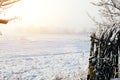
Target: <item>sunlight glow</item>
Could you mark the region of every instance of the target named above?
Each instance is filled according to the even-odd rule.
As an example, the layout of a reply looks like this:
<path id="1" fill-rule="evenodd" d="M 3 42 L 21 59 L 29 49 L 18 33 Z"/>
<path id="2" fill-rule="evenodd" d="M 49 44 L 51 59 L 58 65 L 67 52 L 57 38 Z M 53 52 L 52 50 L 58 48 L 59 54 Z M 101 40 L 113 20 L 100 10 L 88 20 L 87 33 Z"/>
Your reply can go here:
<path id="1" fill-rule="evenodd" d="M 89 5 L 89 1 L 88 0 L 84 1 L 76 0 L 21 0 L 13 5 L 12 7 L 7 9 L 2 16 L 0 16 L 1 19 L 1 17 L 5 18 L 10 18 L 16 16 L 18 16 L 22 19 L 19 21 L 15 21 L 17 22 L 12 21 L 6 25 L 3 26 L 6 26 L 4 30 L 4 28 L 1 30 L 7 34 L 11 30 L 12 30 L 11 33 L 15 33 L 16 34 L 15 32 L 20 33 L 35 33 L 46 33 L 44 32 L 53 33 L 60 33 L 58 32 L 63 31 L 67 33 L 72 32 L 79 32 L 83 30 L 90 29 L 87 27 L 91 27 L 91 25 L 94 25 L 90 23 L 92 22 L 88 17 L 86 13 L 85 9 L 90 9 L 92 8 L 87 5 Z M 30 31 L 33 30 L 35 31 Z"/>
<path id="2" fill-rule="evenodd" d="M 40 2 L 37 0 L 38 1 L 31 0 L 27 1 L 29 0 L 21 0 L 21 1 L 11 7 L 12 8 L 8 10 L 7 13 L 8 15 L 13 16 L 19 16 L 23 18 L 23 21 L 25 18 L 25 20 L 29 20 L 33 19 L 33 21 L 28 21 L 30 23 L 34 21 L 36 21 L 38 14 L 40 10 L 37 10 L 40 8 L 38 6 L 40 5 L 38 3 Z M 24 21 L 26 22 L 28 22 L 26 21 Z"/>

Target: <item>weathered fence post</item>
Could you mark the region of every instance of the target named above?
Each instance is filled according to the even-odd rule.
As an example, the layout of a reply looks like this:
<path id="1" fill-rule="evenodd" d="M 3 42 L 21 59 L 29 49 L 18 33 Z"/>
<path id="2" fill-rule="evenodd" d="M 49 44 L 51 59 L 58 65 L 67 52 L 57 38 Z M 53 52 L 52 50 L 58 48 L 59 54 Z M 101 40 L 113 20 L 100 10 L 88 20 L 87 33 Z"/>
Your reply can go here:
<path id="1" fill-rule="evenodd" d="M 95 39 L 93 37 L 95 37 L 95 33 L 94 32 L 92 36 L 93 36 L 92 38 L 91 36 L 90 42 L 91 40 L 91 44 L 90 47 L 91 45 L 90 50 L 90 56 L 89 61 L 89 65 L 88 69 L 89 67 L 88 73 L 87 80 L 92 80 L 90 79 L 94 80 L 95 78 L 94 65 L 92 62 L 92 59 L 94 54 L 94 50 L 95 44 L 94 46 Z"/>

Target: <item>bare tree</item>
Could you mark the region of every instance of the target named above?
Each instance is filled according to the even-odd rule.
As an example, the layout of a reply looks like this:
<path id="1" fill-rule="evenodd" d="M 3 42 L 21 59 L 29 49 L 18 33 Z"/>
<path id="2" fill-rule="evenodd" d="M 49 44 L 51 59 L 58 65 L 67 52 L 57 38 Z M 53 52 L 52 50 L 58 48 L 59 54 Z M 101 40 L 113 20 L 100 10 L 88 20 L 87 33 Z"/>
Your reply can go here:
<path id="1" fill-rule="evenodd" d="M 3 9 L 7 9 L 4 7 L 8 7 L 7 6 L 17 2 L 21 0 L 0 0 L 0 8 Z M 6 24 L 10 21 L 16 19 L 18 17 L 13 17 L 15 18 L 5 19 L 0 19 L 0 23 L 2 24 Z"/>
<path id="2" fill-rule="evenodd" d="M 99 7 L 99 11 L 98 9 L 100 16 L 102 16 L 102 20 L 100 21 L 97 20 L 93 17 L 92 17 L 88 14 L 91 19 L 98 25 L 99 29 L 100 32 L 104 31 L 104 30 L 114 26 L 115 27 L 116 26 L 120 26 L 120 0 L 99 0 L 99 2 L 95 3 L 91 2 L 92 4 L 98 7 Z"/>

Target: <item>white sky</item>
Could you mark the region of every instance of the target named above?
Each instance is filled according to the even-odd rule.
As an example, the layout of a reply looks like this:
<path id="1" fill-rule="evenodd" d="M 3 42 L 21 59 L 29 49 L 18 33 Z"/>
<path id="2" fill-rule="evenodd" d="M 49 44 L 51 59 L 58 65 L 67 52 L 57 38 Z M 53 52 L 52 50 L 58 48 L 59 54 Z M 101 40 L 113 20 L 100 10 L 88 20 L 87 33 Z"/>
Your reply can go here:
<path id="1" fill-rule="evenodd" d="M 96 16 L 96 11 L 95 7 L 90 4 L 91 1 L 95 1 L 93 0 L 23 0 L 14 5 L 12 7 L 7 10 L 6 15 L 8 17 L 19 16 L 23 19 L 20 21 L 18 21 L 15 23 L 10 22 L 9 24 L 5 25 L 9 30 L 13 28 L 14 27 L 29 27 L 29 29 L 32 25 L 32 27 L 36 26 L 38 27 L 53 28 L 61 28 L 66 29 L 77 30 L 79 31 L 87 29 L 87 30 L 93 27 L 94 25 L 94 24 L 89 18 L 86 13 L 87 12 L 89 12 L 91 15 Z M 8 32 L 7 29 L 4 29 L 4 31 Z"/>

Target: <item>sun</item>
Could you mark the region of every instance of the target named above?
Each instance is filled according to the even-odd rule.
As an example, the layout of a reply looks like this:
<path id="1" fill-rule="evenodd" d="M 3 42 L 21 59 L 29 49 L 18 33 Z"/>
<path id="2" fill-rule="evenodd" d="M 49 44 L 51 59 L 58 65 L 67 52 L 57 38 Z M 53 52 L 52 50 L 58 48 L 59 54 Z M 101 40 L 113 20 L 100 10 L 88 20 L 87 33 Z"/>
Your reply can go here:
<path id="1" fill-rule="evenodd" d="M 16 34 L 14 30 L 17 28 L 19 29 L 19 27 L 20 27 L 24 29 L 29 29 L 24 27 L 29 27 L 31 30 L 33 27 L 34 26 L 38 25 L 37 24 L 36 22 L 39 22 L 38 19 L 40 11 L 39 8 L 39 0 L 20 0 L 19 2 L 12 4 L 10 8 L 6 9 L 3 14 L 3 15 L 0 16 L 0 17 L 10 19 L 8 18 L 12 18 L 16 16 L 21 18 L 21 20 L 14 23 L 14 21 L 10 21 L 7 25 L 1 25 L 4 27 L 1 27 L 2 32 L 6 34 L 10 34 L 8 33 L 12 34 L 10 33 Z M 33 26 L 31 27 L 32 24 Z"/>

